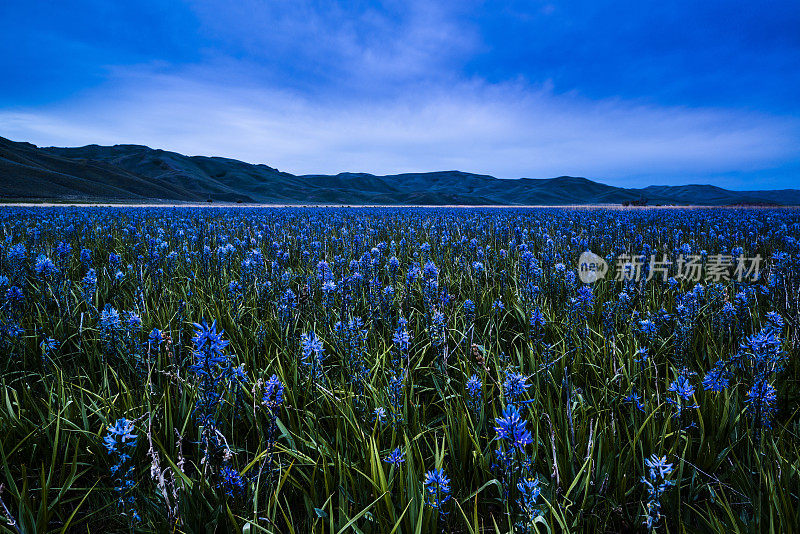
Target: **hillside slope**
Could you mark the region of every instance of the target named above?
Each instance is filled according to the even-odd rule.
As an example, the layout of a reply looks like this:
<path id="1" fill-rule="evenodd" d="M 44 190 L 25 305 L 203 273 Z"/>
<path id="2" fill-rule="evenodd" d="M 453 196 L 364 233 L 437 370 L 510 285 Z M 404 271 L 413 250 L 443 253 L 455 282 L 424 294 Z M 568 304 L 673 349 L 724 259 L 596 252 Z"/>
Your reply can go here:
<path id="1" fill-rule="evenodd" d="M 408 204 L 429 205 L 524 205 L 617 204 L 645 199 L 651 204 L 706 205 L 756 204 L 773 205 L 800 205 L 800 190 L 762 191 L 732 191 L 709 185 L 651 186 L 638 189 L 615 187 L 582 178 L 565 176 L 549 179 L 498 179 L 491 176 L 455 171 L 445 171 L 378 176 L 365 173 L 342 173 L 334 175 L 293 175 L 265 165 L 258 165 L 221 157 L 189 156 L 139 145 L 89 146 L 70 148 L 42 147 L 0 138 L 0 199 L 139 202 L 200 202 L 208 200 L 255 203 L 371 204 L 388 205 Z"/>

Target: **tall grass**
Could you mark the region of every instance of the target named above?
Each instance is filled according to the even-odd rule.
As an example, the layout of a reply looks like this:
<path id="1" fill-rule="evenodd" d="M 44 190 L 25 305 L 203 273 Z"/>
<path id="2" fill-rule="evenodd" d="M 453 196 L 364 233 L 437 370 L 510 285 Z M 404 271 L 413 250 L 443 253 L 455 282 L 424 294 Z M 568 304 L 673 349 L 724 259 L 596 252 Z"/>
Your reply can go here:
<path id="1" fill-rule="evenodd" d="M 569 211 L 565 210 L 242 209 L 6 208 L 0 215 L 4 236 L 0 273 L 24 292 L 24 304 L 17 310 L 7 296 L 2 309 L 2 368 L 0 396 L 1 529 L 5 532 L 315 532 L 324 533 L 513 532 L 522 519 L 515 489 L 506 487 L 497 460 L 496 420 L 507 403 L 502 386 L 509 372 L 520 372 L 530 385 L 519 404 L 534 441 L 523 452 L 541 483 L 540 514 L 529 527 L 540 532 L 628 532 L 646 530 L 645 460 L 656 453 L 675 466 L 656 529 L 668 532 L 789 532 L 800 528 L 800 450 L 797 358 L 800 214 L 792 210 Z M 735 246 L 766 258 L 759 281 L 722 280 L 711 298 L 713 282 L 704 282 L 685 351 L 677 349 L 675 319 L 682 296 L 695 291 L 692 281 L 627 283 L 605 278 L 592 287 L 594 302 L 582 316 L 570 311 L 580 283 L 574 276 L 578 255 L 587 248 L 610 259 L 643 250 L 672 255 L 686 242 L 694 253 L 729 254 Z M 199 383 L 192 371 L 194 325 L 204 319 L 217 321 L 235 365 L 242 365 L 247 382 L 225 388 L 216 421 L 232 456 L 227 461 L 245 481 L 243 492 L 228 494 L 218 481 L 219 457 L 206 457 L 196 407 Z M 757 424 L 747 411 L 748 383 L 737 375 L 723 392 L 706 391 L 700 383 L 717 361 L 736 355 L 743 340 L 764 328 L 772 310 L 786 321 L 779 335 L 788 363 L 776 376 L 777 411 L 770 428 Z M 135 421 L 135 484 L 132 495 L 140 521 L 123 512 L 103 437 L 119 417 Z M 398 352 L 391 338 L 402 316 L 412 336 L 398 423 L 376 421 L 375 408 L 391 409 L 387 388 Z M 143 324 L 125 350 L 107 350 L 100 313 L 108 305 L 138 314 Z M 336 335 L 336 322 L 362 318 L 366 373 L 353 379 L 352 362 Z M 425 502 L 424 473 L 438 467 L 448 475 L 453 496 L 440 513 Z M 312 331 L 324 341 L 324 379 L 311 379 L 302 361 L 301 334 Z M 262 404 L 263 384 L 274 373 L 285 386 L 285 399 L 277 414 L 274 447 L 270 447 L 270 413 Z M 668 387 L 685 368 L 695 389 L 691 407 L 678 419 Z M 431 261 L 438 269 L 438 287 L 433 297 L 421 277 L 409 282 L 408 268 Z M 753 295 L 727 329 L 718 327 L 724 303 L 734 303 L 742 290 Z M 483 401 L 478 411 L 471 410 L 464 384 L 474 373 L 483 381 Z M 630 296 L 630 309 L 615 316 L 612 337 L 603 305 L 618 302 L 622 290 Z M 437 346 L 429 333 L 434 312 L 445 314 L 446 342 Z M 329 262 L 337 288 L 329 298 L 317 274 L 320 260 Z M 662 307 L 668 316 L 653 335 L 642 334 L 639 321 L 656 317 Z M 34 267 L 40 253 L 54 260 L 59 272 L 45 277 Z M 96 269 L 97 289 L 85 301 L 81 284 L 90 267 Z M 533 337 L 529 320 L 535 308 L 546 320 L 541 337 Z M 252 271 L 241 264 L 256 249 L 265 265 Z M 296 297 L 283 321 L 279 307 L 287 289 Z M 383 460 L 397 446 L 406 460 L 395 467 Z M 535 291 L 529 291 L 526 264 L 536 259 Z M 9 251 L 20 242 L 27 252 L 21 265 Z M 643 410 L 623 400 L 634 390 L 642 397 Z M 43 356 L 42 340 L 57 339 L 59 348 Z M 160 347 L 147 338 L 153 327 L 164 332 Z M 474 322 L 464 314 L 465 299 L 475 302 Z M 71 244 L 71 251 L 58 261 L 58 242 Z M 395 277 L 388 265 L 394 255 L 400 264 Z M 121 257 L 118 269 L 108 260 L 111 252 Z M 81 249 L 91 250 L 91 263 L 81 260 Z M 640 363 L 638 349 L 647 348 L 648 360 Z M 386 285 L 395 293 L 380 301 Z"/>

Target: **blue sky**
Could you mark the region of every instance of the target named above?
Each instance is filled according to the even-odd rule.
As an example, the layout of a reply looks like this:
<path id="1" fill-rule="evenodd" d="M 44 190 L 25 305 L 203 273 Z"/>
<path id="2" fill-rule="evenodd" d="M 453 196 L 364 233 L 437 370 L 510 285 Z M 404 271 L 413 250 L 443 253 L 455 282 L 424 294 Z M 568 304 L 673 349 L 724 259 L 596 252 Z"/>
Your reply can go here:
<path id="1" fill-rule="evenodd" d="M 55 1 L 28 2 L 6 0 L 0 6 L 0 136 L 46 145 L 137 143 L 192 154 L 217 155 L 266 164 L 295 173 L 333 173 L 352 170 L 379 173 L 457 169 L 509 178 L 578 175 L 616 185 L 710 183 L 734 189 L 800 187 L 800 1 L 491 2 L 487 1 L 307 2 L 302 0 L 161 2 Z"/>

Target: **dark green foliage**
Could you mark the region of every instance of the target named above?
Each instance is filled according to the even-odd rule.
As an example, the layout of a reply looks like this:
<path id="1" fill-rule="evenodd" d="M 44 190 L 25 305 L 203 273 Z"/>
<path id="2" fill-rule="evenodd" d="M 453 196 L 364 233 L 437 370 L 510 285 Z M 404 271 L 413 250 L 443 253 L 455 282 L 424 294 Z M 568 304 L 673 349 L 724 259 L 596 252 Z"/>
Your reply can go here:
<path id="1" fill-rule="evenodd" d="M 374 534 L 436 532 L 437 526 L 451 533 L 509 533 L 514 525 L 497 470 L 491 470 L 495 419 L 503 409 L 502 386 L 506 369 L 515 368 L 531 382 L 521 411 L 534 442 L 524 447 L 542 484 L 540 532 L 637 532 L 643 530 L 645 459 L 656 453 L 674 465 L 672 486 L 661 501 L 663 532 L 793 532 L 800 521 L 800 420 L 798 416 L 797 303 L 794 297 L 759 296 L 737 336 L 759 331 L 767 311 L 779 311 L 787 321 L 783 344 L 791 357 L 777 384 L 780 409 L 770 432 L 756 433 L 744 412 L 746 387 L 737 385 L 715 394 L 698 386 L 705 371 L 738 349 L 734 339 L 715 332 L 712 302 L 703 303 L 685 355 L 676 358 L 669 330 L 651 339 L 647 366 L 635 362 L 640 341 L 633 322 L 620 325 L 615 341 L 604 336 L 600 303 L 617 300 L 621 284 L 604 279 L 593 286 L 596 306 L 580 325 L 567 320 L 566 299 L 543 297 L 538 303 L 546 320 L 542 345 L 529 339 L 530 304 L 521 299 L 520 252 L 512 248 L 506 258 L 498 254 L 524 227 L 533 257 L 575 259 L 581 247 L 571 239 L 583 233 L 599 254 L 630 245 L 640 236 L 669 250 L 674 231 L 713 254 L 720 246 L 709 230 L 749 218 L 753 253 L 769 258 L 797 237 L 797 217 L 782 209 L 767 213 L 772 223 L 760 223 L 762 213 L 719 210 L 688 215 L 685 210 L 665 212 L 661 228 L 645 212 L 496 210 L 186 209 L 64 209 L 18 210 L 3 220 L 15 243 L 29 241 L 50 254 L 59 240 L 74 242 L 64 275 L 79 282 L 84 273 L 79 250 L 91 248 L 98 274 L 98 290 L 91 303 L 83 302 L 78 284 L 64 301 L 57 301 L 45 283 L 28 273 L 22 339 L 0 359 L 0 495 L 21 532 L 354 533 Z M 369 372 L 360 392 L 350 380 L 343 352 L 333 343 L 341 302 L 329 307 L 316 279 L 318 260 L 365 250 L 406 237 L 409 243 L 395 251 L 402 269 L 392 305 L 413 332 L 402 424 L 375 425 L 371 411 L 387 404 L 387 384 L 391 376 L 393 325 L 372 314 L 363 292 L 351 302 L 352 315 L 364 318 Z M 232 449 L 231 463 L 248 482 L 244 495 L 226 496 L 200 463 L 202 434 L 196 423 L 197 384 L 190 378 L 192 322 L 216 319 L 235 364 L 243 364 L 249 384 L 227 392 L 217 425 Z M 101 443 L 107 428 L 122 416 L 137 422 L 135 502 L 142 522 L 121 516 L 109 469 L 114 462 Z M 425 331 L 427 305 L 420 281 L 407 285 L 404 274 L 424 243 L 430 243 L 440 282 L 454 298 L 443 307 L 447 323 L 447 365 Z M 283 331 L 274 302 L 242 277 L 242 260 L 254 246 L 273 262 L 275 242 L 290 255 L 270 281 L 278 285 L 284 272 L 300 303 Z M 143 349 L 136 357 L 105 356 L 96 314 L 107 304 L 140 313 Z M 684 430 L 666 400 L 667 388 L 684 366 L 694 371 L 696 409 L 685 410 L 697 427 Z M 311 383 L 300 366 L 299 335 L 312 330 L 325 342 L 327 383 Z M 444 517 L 424 505 L 423 474 L 442 468 L 453 492 Z M 275 374 L 285 386 L 285 401 L 277 413 L 274 457 L 268 456 L 270 414 L 261 404 L 263 383 Z M 635 293 L 634 310 L 643 314 L 664 308 L 674 314 L 676 294 L 655 281 Z M 481 273 L 463 267 L 453 244 L 463 237 L 491 246 Z M 148 265 L 149 237 L 168 244 L 153 265 L 166 265 L 165 253 L 176 250 L 179 260 L 167 275 Z M 485 403 L 476 411 L 470 407 L 464 384 L 474 374 L 481 376 Z M 216 249 L 237 239 L 241 244 L 231 262 L 218 261 Z M 105 258 L 118 253 L 126 276 L 117 284 Z M 622 401 L 634 386 L 645 401 L 644 413 Z M 39 344 L 47 336 L 61 344 L 44 363 Z M 166 340 L 158 351 L 146 342 L 152 328 L 162 329 Z M 405 462 L 393 467 L 383 459 L 398 446 L 405 452 Z M 150 475 L 154 455 L 165 479 L 166 494 Z M 475 304 L 475 324 L 466 321 L 462 303 L 469 297 Z M 229 295 L 229 282 L 242 280 L 242 298 Z M 728 281 L 720 291 L 730 300 L 738 288 Z M 354 247 L 354 235 L 369 236 L 363 250 Z M 394 283 L 384 267 L 379 275 L 382 284 Z M 797 273 L 792 272 L 785 287 L 797 288 Z M 546 269 L 541 283 L 544 289 L 554 274 Z M 0 519 L 1 532 L 15 531 Z M 492 311 L 499 298 L 505 310 Z M 243 407 L 233 410 L 237 393 Z"/>

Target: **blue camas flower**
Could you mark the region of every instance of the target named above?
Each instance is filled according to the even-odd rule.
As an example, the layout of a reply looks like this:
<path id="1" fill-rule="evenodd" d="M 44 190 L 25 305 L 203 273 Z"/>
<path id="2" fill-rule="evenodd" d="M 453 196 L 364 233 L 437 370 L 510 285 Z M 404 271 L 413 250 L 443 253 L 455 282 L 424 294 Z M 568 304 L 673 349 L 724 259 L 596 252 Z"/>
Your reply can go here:
<path id="1" fill-rule="evenodd" d="M 273 412 L 284 403 L 284 385 L 274 373 L 267 381 L 264 387 L 264 391 L 262 400 L 262 404 L 271 412 Z"/>
<path id="2" fill-rule="evenodd" d="M 200 323 L 195 323 L 195 335 L 192 340 L 194 344 L 194 362 L 188 370 L 196 375 L 198 384 L 198 398 L 196 402 L 195 411 L 200 423 L 205 426 L 215 426 L 215 415 L 222 402 L 224 392 L 231 386 L 245 381 L 241 369 L 234 366 L 229 356 L 224 353 L 229 342 L 222 337 L 223 331 L 217 331 L 216 320 L 210 325 L 204 320 Z"/>
<path id="3" fill-rule="evenodd" d="M 623 399 L 623 402 L 632 404 L 635 408 L 643 412 L 645 411 L 644 406 L 642 403 L 642 397 L 635 391 L 631 391 L 631 393 Z"/>
<path id="4" fill-rule="evenodd" d="M 223 331 L 217 332 L 216 320 L 209 326 L 205 320 L 200 323 L 194 323 L 195 330 L 195 336 L 191 339 L 195 346 L 195 351 L 204 353 L 209 355 L 209 357 L 222 358 L 222 353 L 230 342 L 222 338 Z"/>
<path id="5" fill-rule="evenodd" d="M 268 416 L 268 422 L 265 429 L 265 444 L 267 453 L 263 461 L 262 466 L 267 467 L 270 477 L 274 474 L 272 469 L 273 465 L 273 449 L 276 442 L 278 430 L 277 422 L 279 409 L 284 403 L 284 398 L 285 386 L 274 373 L 266 382 L 264 386 L 262 398 L 262 404 L 266 409 Z"/>
<path id="6" fill-rule="evenodd" d="M 374 421 L 378 423 L 378 424 L 382 424 L 386 422 L 388 418 L 386 409 L 382 407 L 376 407 L 373 413 L 374 415 Z"/>
<path id="7" fill-rule="evenodd" d="M 423 481 L 426 504 L 443 513 L 443 507 L 451 498 L 450 480 L 445 474 L 443 469 L 435 469 L 426 473 Z"/>
<path id="8" fill-rule="evenodd" d="M 730 373 L 726 366 L 725 362 L 720 360 L 716 364 L 705 376 L 702 383 L 704 390 L 708 391 L 717 392 L 723 391 L 724 389 L 728 388 L 730 379 Z"/>
<path id="9" fill-rule="evenodd" d="M 404 366 L 408 365 L 409 351 L 411 344 L 412 336 L 407 327 L 407 322 L 402 316 L 398 320 L 398 325 L 393 334 L 392 340 L 393 342 L 393 367 Z"/>
<path id="10" fill-rule="evenodd" d="M 46 338 L 40 343 L 40 347 L 42 354 L 42 361 L 44 365 L 47 365 L 49 361 L 51 355 L 59 348 L 60 344 L 56 339 L 50 338 Z"/>
<path id="11" fill-rule="evenodd" d="M 9 276 L 12 283 L 23 283 L 27 267 L 26 263 L 27 257 L 27 251 L 25 245 L 22 243 L 18 243 L 9 248 L 6 256 L 9 268 Z"/>
<path id="12" fill-rule="evenodd" d="M 474 321 L 475 315 L 475 311 L 476 309 L 475 304 L 472 300 L 468 299 L 464 301 L 463 307 L 466 324 L 470 324 Z"/>
<path id="13" fill-rule="evenodd" d="M 269 448 L 274 442 L 277 431 L 277 423 L 278 410 L 284 403 L 284 385 L 274 373 L 265 383 L 262 398 L 262 404 L 266 409 L 269 416 L 269 424 L 266 431 Z"/>
<path id="14" fill-rule="evenodd" d="M 116 485 L 114 489 L 119 495 L 119 505 L 125 515 L 130 515 L 138 521 L 139 517 L 135 507 L 135 499 L 132 493 L 135 483 L 134 479 L 135 467 L 132 461 L 132 454 L 136 447 L 138 436 L 133 434 L 134 422 L 124 418 L 119 418 L 114 425 L 108 427 L 104 442 L 108 454 L 115 458 L 115 462 L 110 469 Z"/>
<path id="15" fill-rule="evenodd" d="M 83 248 L 80 253 L 80 261 L 88 268 L 92 266 L 92 250 Z"/>
<path id="16" fill-rule="evenodd" d="M 119 312 L 110 304 L 106 304 L 100 316 L 99 326 L 104 353 L 106 357 L 112 356 L 116 354 L 122 346 L 124 334 L 124 329 Z"/>
<path id="17" fill-rule="evenodd" d="M 393 465 L 394 467 L 398 467 L 405 462 L 405 453 L 400 446 L 393 450 L 384 458 L 384 462 Z"/>
<path id="18" fill-rule="evenodd" d="M 497 439 L 501 439 L 507 441 L 510 445 L 519 449 L 524 449 L 525 446 L 533 442 L 532 435 L 527 429 L 525 420 L 521 416 L 519 410 L 513 405 L 509 404 L 503 411 L 500 417 L 496 418 L 495 423 L 495 430 L 497 433 Z"/>
<path id="19" fill-rule="evenodd" d="M 396 426 L 404 421 L 404 405 L 405 383 L 405 370 L 400 371 L 392 374 L 386 387 L 386 391 L 389 403 L 392 420 L 392 424 Z"/>
<path id="20" fill-rule="evenodd" d="M 315 382 L 323 376 L 323 370 L 322 366 L 325 355 L 323 344 L 320 338 L 312 331 L 301 335 L 301 345 L 302 353 L 301 364 L 307 369 L 310 381 Z"/>
<path id="21" fill-rule="evenodd" d="M 765 380 L 758 380 L 746 394 L 746 403 L 748 415 L 755 421 L 756 425 L 766 428 L 771 428 L 772 418 L 776 410 L 776 389 L 770 383 Z"/>
<path id="22" fill-rule="evenodd" d="M 533 311 L 529 320 L 529 324 L 532 338 L 538 340 L 541 336 L 541 334 L 546 323 L 546 319 L 539 308 L 535 308 Z"/>
<path id="23" fill-rule="evenodd" d="M 97 290 L 97 277 L 94 269 L 89 269 L 81 282 L 82 296 L 83 299 L 90 308 L 94 308 L 92 303 L 94 296 Z"/>
<path id="24" fill-rule="evenodd" d="M 43 254 L 40 254 L 37 259 L 35 265 L 34 270 L 37 276 L 44 279 L 51 279 L 58 273 L 58 269 L 52 260 Z"/>
<path id="25" fill-rule="evenodd" d="M 677 417 L 680 419 L 685 409 L 694 409 L 698 407 L 692 400 L 695 390 L 689 381 L 688 373 L 685 369 L 670 385 L 666 391 L 675 393 L 675 398 L 668 398 L 667 402 L 675 407 Z"/>
<path id="26" fill-rule="evenodd" d="M 533 526 L 534 520 L 543 513 L 537 502 L 541 494 L 540 482 L 538 478 L 522 477 L 517 484 L 518 495 L 517 499 L 517 503 L 521 511 L 524 515 L 524 520 L 521 525 L 523 532 L 537 532 Z"/>
<path id="27" fill-rule="evenodd" d="M 782 331 L 785 323 L 781 315 L 773 311 L 766 313 L 767 327 L 769 328 L 774 332 L 775 332 L 779 335 Z"/>
<path id="28" fill-rule="evenodd" d="M 476 399 L 480 398 L 482 391 L 482 383 L 480 379 L 477 374 L 473 374 L 466 383 L 466 389 L 468 393 L 471 398 Z"/>
<path id="29" fill-rule="evenodd" d="M 133 422 L 123 418 L 116 420 L 115 425 L 108 427 L 107 434 L 104 439 L 104 443 L 109 453 L 120 452 L 120 447 L 123 449 L 135 446 L 137 439 L 137 435 L 132 434 L 134 427 Z"/>
<path id="30" fill-rule="evenodd" d="M 503 301 L 500 299 L 496 299 L 493 303 L 492 309 L 495 314 L 498 314 L 504 311 L 505 309 Z"/>
<path id="31" fill-rule="evenodd" d="M 468 396 L 467 401 L 467 405 L 477 422 L 483 402 L 483 396 L 482 383 L 480 378 L 477 374 L 473 374 L 467 381 L 465 386 Z"/>
<path id="32" fill-rule="evenodd" d="M 410 339 L 410 335 L 408 331 L 404 329 L 399 329 L 394 332 L 393 337 L 393 343 L 397 346 L 398 350 L 403 352 L 407 352 L 409 347 Z"/>
<path id="33" fill-rule="evenodd" d="M 505 378 L 502 384 L 503 393 L 508 403 L 513 404 L 518 400 L 526 393 L 530 386 L 527 382 L 527 377 L 517 372 L 510 371 L 506 373 Z"/>
<path id="34" fill-rule="evenodd" d="M 682 375 L 672 382 L 668 389 L 668 391 L 676 393 L 682 400 L 686 401 L 690 400 L 695 390 L 688 380 L 688 378 Z"/>
<path id="35" fill-rule="evenodd" d="M 446 343 L 447 333 L 446 318 L 442 312 L 434 312 L 431 323 L 428 329 L 432 345 L 437 348 L 441 347 Z"/>
<path id="36" fill-rule="evenodd" d="M 245 484 L 244 480 L 239 472 L 231 467 L 226 465 L 223 468 L 220 474 L 220 479 L 219 486 L 227 496 L 233 498 L 241 496 L 244 492 L 245 488 Z"/>
<path id="37" fill-rule="evenodd" d="M 753 370 L 755 380 L 767 378 L 772 373 L 778 373 L 782 371 L 785 366 L 786 361 L 785 354 L 782 350 L 780 340 L 773 328 L 765 328 L 757 333 L 750 336 L 741 344 L 740 348 L 739 359 L 747 359 Z M 741 363 L 742 366 L 748 366 L 747 364 Z"/>
<path id="38" fill-rule="evenodd" d="M 158 328 L 154 328 L 148 336 L 148 341 L 153 348 L 158 349 L 164 340 L 162 333 Z"/>
<path id="39" fill-rule="evenodd" d="M 673 465 L 666 462 L 666 456 L 660 457 L 654 454 L 649 459 L 645 459 L 646 475 L 641 480 L 645 486 L 648 496 L 648 500 L 645 506 L 646 510 L 646 515 L 644 523 L 647 527 L 651 531 L 658 523 L 661 517 L 661 499 L 663 495 L 674 483 L 666 478 L 673 472 Z"/>

